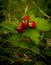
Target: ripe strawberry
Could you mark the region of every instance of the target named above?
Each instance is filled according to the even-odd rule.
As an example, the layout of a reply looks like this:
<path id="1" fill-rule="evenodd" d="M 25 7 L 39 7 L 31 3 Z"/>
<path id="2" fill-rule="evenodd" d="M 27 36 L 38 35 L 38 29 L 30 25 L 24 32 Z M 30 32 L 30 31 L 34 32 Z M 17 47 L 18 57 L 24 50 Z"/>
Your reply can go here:
<path id="1" fill-rule="evenodd" d="M 30 18 L 28 15 L 24 17 L 24 20 L 29 20 Z"/>
<path id="2" fill-rule="evenodd" d="M 18 25 L 17 30 L 19 33 L 23 32 L 23 28 L 20 26 L 19 27 Z"/>
<path id="3" fill-rule="evenodd" d="M 36 23 L 34 21 L 30 21 L 29 24 L 29 26 L 35 29 L 36 27 Z"/>
<path id="4" fill-rule="evenodd" d="M 26 24 L 25 20 L 23 23 L 22 21 L 22 27 L 23 29 L 27 29 L 29 26 L 27 22 Z"/>

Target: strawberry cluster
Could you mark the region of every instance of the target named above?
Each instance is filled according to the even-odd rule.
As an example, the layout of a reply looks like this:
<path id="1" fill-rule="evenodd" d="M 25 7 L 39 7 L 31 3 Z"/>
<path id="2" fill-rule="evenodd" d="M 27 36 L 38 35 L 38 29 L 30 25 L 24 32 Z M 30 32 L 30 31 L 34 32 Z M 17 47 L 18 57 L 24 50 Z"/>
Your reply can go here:
<path id="1" fill-rule="evenodd" d="M 22 30 L 29 29 L 27 28 L 31 27 L 35 29 L 36 28 L 36 24 L 35 21 L 30 21 L 30 17 L 29 16 L 25 16 L 24 18 L 25 19 L 20 22 L 19 23 L 19 24 L 16 30 L 20 33 L 24 31 Z"/>

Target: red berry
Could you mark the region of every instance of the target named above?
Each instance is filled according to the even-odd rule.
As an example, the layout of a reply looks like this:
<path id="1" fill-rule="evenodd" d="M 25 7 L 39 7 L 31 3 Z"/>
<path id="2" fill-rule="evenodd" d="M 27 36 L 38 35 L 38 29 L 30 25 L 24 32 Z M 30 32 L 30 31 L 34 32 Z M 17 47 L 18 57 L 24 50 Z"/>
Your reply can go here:
<path id="1" fill-rule="evenodd" d="M 35 29 L 36 27 L 36 23 L 34 21 L 30 21 L 29 24 L 29 26 Z"/>
<path id="2" fill-rule="evenodd" d="M 19 33 L 23 32 L 23 28 L 20 26 L 19 27 L 18 25 L 17 30 Z"/>
<path id="3" fill-rule="evenodd" d="M 30 21 L 32 22 L 32 28 L 36 28 L 36 23 L 34 21 Z"/>
<path id="4" fill-rule="evenodd" d="M 24 17 L 24 20 L 29 20 L 30 19 L 28 15 Z"/>
<path id="5" fill-rule="evenodd" d="M 22 25 L 23 29 L 27 29 L 29 27 L 28 23 L 24 22 L 22 22 Z"/>

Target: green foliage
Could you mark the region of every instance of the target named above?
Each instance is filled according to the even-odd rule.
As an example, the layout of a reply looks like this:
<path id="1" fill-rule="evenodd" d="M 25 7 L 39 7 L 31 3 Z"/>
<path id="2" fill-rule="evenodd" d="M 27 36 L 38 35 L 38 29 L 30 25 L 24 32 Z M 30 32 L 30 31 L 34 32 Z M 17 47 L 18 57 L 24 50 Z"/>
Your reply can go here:
<path id="1" fill-rule="evenodd" d="M 4 28 L 11 31 L 15 31 L 16 33 L 15 29 L 17 25 L 16 23 L 18 22 L 15 23 L 15 21 L 10 22 L 6 21 L 0 24 L 3 28 Z"/>
<path id="2" fill-rule="evenodd" d="M 34 63 L 30 62 L 25 62 L 24 65 L 34 65 Z"/>
<path id="3" fill-rule="evenodd" d="M 1 0 L 3 8 L 4 16 L 5 14 L 5 19 L 4 21 L 0 23 L 0 29 L 1 27 L 0 32 L 0 63 L 3 63 L 5 65 L 19 65 L 20 62 L 22 65 L 51 65 L 50 59 L 51 57 L 51 47 L 46 45 L 48 45 L 47 39 L 48 41 L 49 37 L 51 40 L 51 20 L 49 19 L 45 19 L 43 15 L 39 10 L 38 5 L 41 9 L 42 7 L 43 12 L 47 13 L 49 15 L 48 13 L 50 12 L 51 14 L 50 8 L 48 8 L 48 6 L 51 1 L 51 0 L 46 0 L 48 1 L 44 0 L 41 0 L 43 1 L 39 0 L 37 0 L 39 1 L 35 0 L 30 1 L 32 0 L 6 0 L 8 1 L 4 0 Z M 22 17 L 26 14 L 30 16 L 30 20 L 34 20 L 35 21 L 37 26 L 36 29 L 28 28 L 28 29 L 23 31 L 22 33 L 18 33 L 16 29 L 17 25 L 18 27 L 19 21 L 20 20 L 24 18 Z M 27 9 L 26 13 L 25 14 L 26 7 Z M 35 3 L 33 5 L 32 1 L 33 2 Z M 27 7 L 28 5 L 28 9 Z"/>
<path id="4" fill-rule="evenodd" d="M 40 61 L 36 61 L 35 64 L 36 65 L 46 65 L 46 64 Z"/>
<path id="5" fill-rule="evenodd" d="M 37 30 L 31 29 L 27 29 L 23 34 L 23 36 L 26 36 L 30 38 L 30 40 L 31 38 L 33 42 L 34 41 L 38 44 L 39 43 L 39 39 L 38 39 L 40 35 L 39 32 L 35 31 Z"/>
<path id="6" fill-rule="evenodd" d="M 39 23 L 38 24 L 37 28 L 39 28 L 39 30 L 46 31 L 50 30 L 50 25 L 47 20 L 43 19 L 40 19 Z"/>
<path id="7" fill-rule="evenodd" d="M 47 33 L 46 31 L 44 37 L 47 38 L 51 38 L 51 31 L 47 31 Z"/>

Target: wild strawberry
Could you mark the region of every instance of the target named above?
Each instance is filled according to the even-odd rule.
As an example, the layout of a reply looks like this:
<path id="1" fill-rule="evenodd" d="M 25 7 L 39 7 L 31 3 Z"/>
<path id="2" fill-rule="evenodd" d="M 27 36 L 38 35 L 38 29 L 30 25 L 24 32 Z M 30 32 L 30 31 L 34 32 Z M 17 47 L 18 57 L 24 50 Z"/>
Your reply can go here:
<path id="1" fill-rule="evenodd" d="M 19 33 L 23 32 L 23 28 L 20 26 L 19 27 L 18 25 L 17 30 Z"/>
<path id="2" fill-rule="evenodd" d="M 29 20 L 30 18 L 28 15 L 24 17 L 24 20 Z"/>
<path id="3" fill-rule="evenodd" d="M 28 23 L 24 22 L 22 22 L 22 25 L 23 29 L 27 29 L 29 27 Z"/>
<path id="4" fill-rule="evenodd" d="M 35 29 L 36 27 L 36 23 L 34 21 L 30 21 L 29 24 L 29 26 Z"/>

